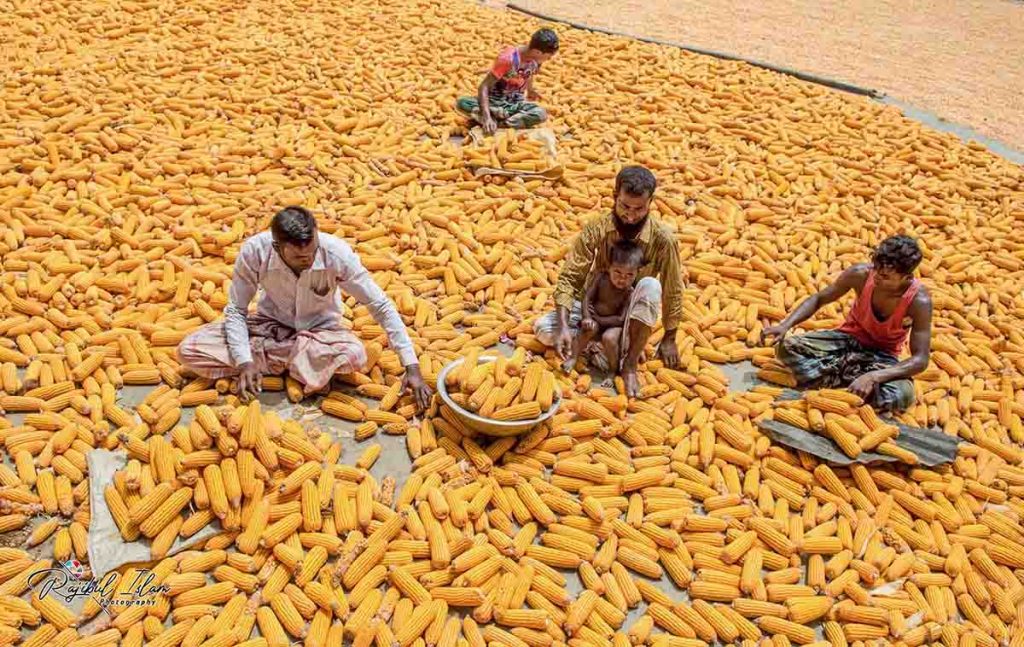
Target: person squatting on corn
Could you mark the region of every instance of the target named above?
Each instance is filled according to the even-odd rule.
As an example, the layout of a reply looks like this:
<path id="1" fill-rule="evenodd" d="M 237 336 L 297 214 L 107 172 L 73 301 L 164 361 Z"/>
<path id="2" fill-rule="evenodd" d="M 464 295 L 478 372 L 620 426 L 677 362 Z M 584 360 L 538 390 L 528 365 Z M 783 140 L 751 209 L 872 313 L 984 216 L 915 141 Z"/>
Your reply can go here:
<path id="1" fill-rule="evenodd" d="M 604 330 L 601 341 L 618 346 L 618 370 L 622 377 L 629 397 L 636 397 L 640 388 L 636 372 L 640 357 L 661 312 L 664 334 L 658 349 L 658 357 L 671 369 L 680 362 L 675 333 L 682 317 L 683 279 L 676 239 L 669 229 L 649 216 L 657 181 L 652 172 L 641 166 L 627 166 L 619 172 L 615 181 L 615 201 L 611 214 L 597 217 L 587 222 L 573 243 L 562 267 L 554 294 L 555 311 L 542 316 L 534 324 L 535 335 L 543 344 L 553 347 L 563 360 L 569 356 L 575 333 L 583 319 L 581 299 L 594 278 L 609 269 L 611 248 L 618 240 L 634 241 L 643 251 L 644 264 L 640 267 L 622 328 Z"/>
<path id="2" fill-rule="evenodd" d="M 236 260 L 224 319 L 206 325 L 184 339 L 178 349 L 179 360 L 186 371 L 211 379 L 238 376 L 240 396 L 251 397 L 259 392 L 262 375 L 288 373 L 302 384 L 307 395 L 326 388 L 335 374 L 363 371 L 367 356 L 363 344 L 352 331 L 341 326 L 342 306 L 338 288 L 366 306 L 377 323 L 386 331 L 390 343 L 405 369 L 404 388 L 412 391 L 420 407 L 427 407 L 432 393 L 422 378 L 415 350 L 396 307 L 376 283 L 348 244 L 333 235 L 319 234 L 315 217 L 304 207 L 290 206 L 275 214 L 269 230 L 246 239 Z M 263 291 L 255 313 L 249 316 L 248 307 L 260 287 Z"/>
<path id="3" fill-rule="evenodd" d="M 815 388 L 845 387 L 879 409 L 896 411 L 908 408 L 915 401 L 915 390 L 911 377 L 927 369 L 930 355 L 932 303 L 928 292 L 913 275 L 923 257 L 915 239 L 901 235 L 887 238 L 876 249 L 871 263 L 857 264 L 842 272 L 834 283 L 803 301 L 782 322 L 763 330 L 763 342 L 774 338 L 777 356 L 793 373 L 799 386 Z M 857 295 L 844 323 L 838 329 L 812 332 L 787 338 L 788 331 L 811 317 L 823 307 L 839 299 L 852 289 Z M 901 361 L 899 355 L 909 335 L 911 356 Z"/>
<path id="4" fill-rule="evenodd" d="M 615 242 L 610 251 L 608 272 L 597 273 L 591 283 L 582 302 L 581 319 L 578 333 L 574 338 L 570 355 L 563 364 L 563 369 L 566 373 L 572 370 L 580 356 L 586 354 L 591 356 L 602 370 L 617 372 L 619 359 L 619 340 L 634 292 L 633 288 L 637 273 L 644 260 L 641 248 L 632 241 L 620 240 Z M 602 340 L 594 348 L 590 345 L 595 338 Z M 605 331 L 614 331 L 605 337 Z"/>
<path id="5" fill-rule="evenodd" d="M 459 112 L 480 125 L 486 134 L 493 134 L 499 127 L 530 128 L 547 120 L 547 112 L 534 101 L 542 98 L 533 88 L 533 79 L 543 63 L 554 57 L 560 47 L 557 34 L 552 29 L 542 29 L 534 33 L 528 45 L 510 46 L 502 49 L 489 72 L 479 85 L 477 97 L 462 97 L 457 100 L 456 107 Z"/>

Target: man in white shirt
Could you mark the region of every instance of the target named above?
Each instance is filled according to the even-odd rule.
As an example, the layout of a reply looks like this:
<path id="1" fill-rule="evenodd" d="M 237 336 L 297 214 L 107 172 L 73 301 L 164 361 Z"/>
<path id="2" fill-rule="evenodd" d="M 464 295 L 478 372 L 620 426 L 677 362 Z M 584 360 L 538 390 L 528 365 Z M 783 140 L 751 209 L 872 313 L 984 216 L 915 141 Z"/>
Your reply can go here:
<path id="1" fill-rule="evenodd" d="M 273 217 L 270 230 L 246 239 L 235 262 L 228 303 L 223 320 L 207 324 L 183 340 L 178 349 L 179 360 L 185 369 L 208 379 L 238 376 L 240 396 L 250 398 L 260 391 L 261 375 L 287 373 L 303 384 L 306 395 L 324 389 L 335 374 L 363 371 L 367 357 L 363 344 L 355 334 L 341 325 L 342 306 L 337 287 L 367 307 L 376 321 L 386 332 L 391 346 L 405 368 L 404 387 L 412 392 L 420 408 L 427 407 L 432 393 L 422 378 L 415 350 L 396 307 L 376 283 L 348 244 L 333 235 L 319 234 L 314 216 L 303 207 L 286 207 Z M 262 292 L 255 315 L 248 315 L 248 307 L 260 287 Z"/>

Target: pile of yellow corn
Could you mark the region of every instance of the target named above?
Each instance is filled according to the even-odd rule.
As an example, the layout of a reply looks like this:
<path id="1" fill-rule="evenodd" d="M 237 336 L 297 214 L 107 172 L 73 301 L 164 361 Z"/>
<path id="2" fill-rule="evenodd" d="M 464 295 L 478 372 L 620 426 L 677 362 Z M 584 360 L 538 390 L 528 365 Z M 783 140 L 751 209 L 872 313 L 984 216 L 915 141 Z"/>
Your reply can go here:
<path id="1" fill-rule="evenodd" d="M 472 89 L 500 43 L 524 41 L 536 23 L 457 0 L 256 3 L 47 0 L 13 5 L 0 29 L 11 71 L 0 90 L 0 436 L 0 529 L 7 544 L 32 523 L 25 548 L 0 547 L 0 643 L 58 647 L 337 644 L 343 638 L 378 647 L 696 647 L 713 643 L 1021 647 L 1024 643 L 1024 324 L 1024 171 L 974 145 L 925 129 L 885 107 L 741 64 L 582 31 L 562 30 L 563 50 L 535 80 L 547 99 L 566 174 L 559 180 L 476 180 L 472 154 L 447 138 L 462 128 L 453 100 Z M 660 177 L 654 215 L 673 228 L 688 275 L 678 371 L 651 360 L 640 368 L 641 398 L 592 387 L 587 376 L 557 377 L 565 402 L 551 422 L 518 440 L 477 437 L 435 409 L 419 420 L 400 386 L 401 365 L 366 309 L 348 300 L 345 313 L 367 346 L 370 366 L 347 380 L 377 408 L 347 393 L 331 392 L 323 411 L 359 423 L 356 438 L 403 433 L 415 470 L 401 490 L 367 475 L 379 449 L 370 448 L 354 466 L 338 465 L 335 442 L 233 398 L 231 381 L 181 380 L 174 348 L 192 330 L 221 316 L 239 244 L 283 204 L 302 203 L 317 211 L 324 230 L 348 239 L 406 319 L 428 381 L 448 362 L 513 337 L 519 366 L 540 365 L 531 320 L 547 308 L 568 243 L 585 220 L 610 209 L 613 175 L 626 163 L 644 163 Z M 774 445 L 754 425 L 759 416 L 779 415 L 854 436 L 860 450 L 889 433 L 838 394 L 781 405 L 775 386 L 731 394 L 717 363 L 751 359 L 767 379 L 786 382 L 769 349 L 755 348 L 760 331 L 892 232 L 917 234 L 926 254 L 920 272 L 935 302 L 933 365 L 915 381 L 919 401 L 901 420 L 940 427 L 965 441 L 949 468 L 832 468 Z M 86 559 L 90 515 L 86 455 L 95 447 L 126 449 L 130 462 L 103 493 L 125 537 L 150 542 L 156 580 L 171 588 L 153 607 L 116 609 L 111 619 L 90 601 L 81 617 L 30 590 L 29 574 L 60 559 Z M 172 540 L 214 523 L 223 530 L 199 552 L 160 559 Z M 156 387 L 135 412 L 118 403 L 123 384 Z M 827 307 L 807 328 L 836 326 L 845 303 Z M 295 381 L 273 377 L 264 386 L 302 397 Z M 577 570 L 586 591 L 567 593 L 564 569 Z M 182 407 L 198 407 L 196 422 L 180 426 Z M 665 575 L 689 596 L 649 582 Z"/>
<path id="2" fill-rule="evenodd" d="M 499 354 L 490 361 L 479 363 L 479 348 L 472 348 L 461 363 L 447 375 L 446 385 L 458 389 L 451 393 L 452 400 L 462 408 L 474 412 L 483 417 L 501 421 L 532 420 L 550 409 L 556 394 L 556 375 L 543 361 L 534 361 L 523 365 L 526 355 L 524 349 L 520 347 L 508 358 Z"/>
<path id="3" fill-rule="evenodd" d="M 468 146 L 463 149 L 464 163 L 470 167 L 480 167 L 532 173 L 544 171 L 556 165 L 556 159 L 551 155 L 544 142 L 512 129 L 502 129 L 486 140 L 484 146 Z"/>
<path id="4" fill-rule="evenodd" d="M 899 436 L 900 430 L 898 426 L 882 420 L 871 406 L 865 405 L 859 397 L 847 391 L 827 389 L 807 392 L 803 399 L 777 403 L 772 412 L 772 419 L 805 430 L 820 433 L 832 439 L 842 452 L 851 458 L 857 458 L 862 452 L 871 451 L 895 457 L 908 464 L 915 464 L 918 458 L 911 452 L 899 447 L 893 441 Z"/>

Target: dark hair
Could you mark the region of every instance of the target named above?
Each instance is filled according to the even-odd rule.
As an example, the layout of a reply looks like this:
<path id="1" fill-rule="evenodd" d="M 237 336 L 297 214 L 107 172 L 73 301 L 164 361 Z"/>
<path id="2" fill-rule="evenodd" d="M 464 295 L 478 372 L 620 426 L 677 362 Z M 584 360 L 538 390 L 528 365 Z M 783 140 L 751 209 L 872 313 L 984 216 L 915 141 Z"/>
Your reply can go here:
<path id="1" fill-rule="evenodd" d="M 281 210 L 274 215 L 271 222 L 271 229 L 274 241 L 283 244 L 305 245 L 312 240 L 317 229 L 316 220 L 309 210 L 300 206 L 290 206 Z"/>
<path id="2" fill-rule="evenodd" d="M 610 253 L 610 264 L 637 268 L 643 264 L 644 257 L 642 248 L 634 242 L 629 240 L 621 239 L 613 243 Z"/>
<path id="3" fill-rule="evenodd" d="M 539 30 L 533 34 L 529 43 L 529 48 L 539 51 L 546 54 L 555 54 L 559 49 L 559 40 L 557 34 L 551 29 L 545 28 Z"/>
<path id="4" fill-rule="evenodd" d="M 905 275 L 911 275 L 920 263 L 923 257 L 920 247 L 914 238 L 904 235 L 897 235 L 887 238 L 879 244 L 874 253 L 872 261 L 876 269 L 889 268 Z"/>
<path id="5" fill-rule="evenodd" d="M 634 196 L 641 196 L 645 195 L 649 197 L 653 196 L 657 185 L 657 181 L 653 173 L 649 170 L 642 166 L 626 166 L 620 170 L 616 177 L 615 184 L 615 196 L 619 195 L 620 190 L 624 190 L 628 194 Z"/>

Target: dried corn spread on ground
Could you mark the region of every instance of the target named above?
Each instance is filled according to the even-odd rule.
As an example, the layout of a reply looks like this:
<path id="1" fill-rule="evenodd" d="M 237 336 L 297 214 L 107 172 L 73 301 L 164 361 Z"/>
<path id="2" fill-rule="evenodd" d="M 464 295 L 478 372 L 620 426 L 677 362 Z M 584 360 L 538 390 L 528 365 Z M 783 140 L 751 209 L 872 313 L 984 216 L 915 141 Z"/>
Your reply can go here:
<path id="1" fill-rule="evenodd" d="M 0 641 L 33 645 L 311 645 L 509 647 L 743 644 L 1021 645 L 1024 640 L 1022 314 L 1022 170 L 980 148 L 918 126 L 888 108 L 750 67 L 618 38 L 566 30 L 563 49 L 540 78 L 566 172 L 560 181 L 473 180 L 470 155 L 447 139 L 464 128 L 451 105 L 475 83 L 496 45 L 521 39 L 536 23 L 465 2 L 257 3 L 246 7 L 210 2 L 18 3 L 0 28 L 11 70 L 0 92 L 0 401 L 5 465 L 0 471 L 0 528 L 8 539 L 32 524 L 26 546 L 0 547 Z M 370 444 L 355 465 L 338 465 L 335 440 L 227 396 L 230 384 L 180 380 L 173 348 L 189 331 L 220 316 L 239 244 L 279 206 L 299 202 L 317 210 L 325 229 L 349 239 L 405 316 L 428 378 L 455 357 L 511 337 L 525 353 L 539 351 L 530 320 L 548 307 L 560 260 L 584 220 L 610 208 L 611 180 L 620 165 L 636 162 L 659 174 L 656 214 L 673 228 L 690 278 L 679 340 L 683 370 L 644 365 L 642 398 L 630 401 L 577 375 L 558 378 L 566 402 L 551 423 L 518 440 L 476 438 L 440 414 L 418 418 L 396 389 L 400 364 L 366 311 L 350 303 L 348 317 L 368 346 L 369 369 L 348 381 L 377 407 L 336 390 L 323 410 L 361 423 L 356 437 L 404 433 L 415 468 L 403 488 L 367 475 L 380 450 Z M 755 346 L 760 330 L 890 233 L 913 232 L 924 245 L 923 277 L 935 302 L 933 367 L 917 378 L 918 402 L 903 418 L 914 424 L 936 424 L 966 441 L 950 467 L 832 469 L 771 445 L 753 423 L 776 408 L 773 388 L 731 394 L 717 363 L 751 358 L 767 377 L 785 381 L 769 353 Z M 55 598 L 32 596 L 27 575 L 58 560 L 87 558 L 89 450 L 124 447 L 131 460 L 102 494 L 124 535 L 151 545 L 156 582 L 170 589 L 153 607 L 103 613 L 94 602 L 75 615 Z M 160 560 L 170 541 L 211 524 L 224 530 L 200 551 Z M 118 402 L 123 384 L 155 387 L 134 411 Z M 565 570 L 577 570 L 586 590 L 577 596 L 566 591 Z M 809 324 L 816 328 L 838 324 L 839 303 Z M 182 407 L 196 407 L 196 422 L 179 425 Z M 295 383 L 275 377 L 266 386 L 295 392 Z"/>
<path id="2" fill-rule="evenodd" d="M 524 132 L 508 129 L 498 130 L 494 136 L 486 139 L 482 145 L 465 147 L 463 151 L 463 160 L 468 167 L 482 167 L 522 172 L 542 172 L 554 166 L 558 161 L 545 147 L 545 142 L 529 137 L 529 131 Z"/>

